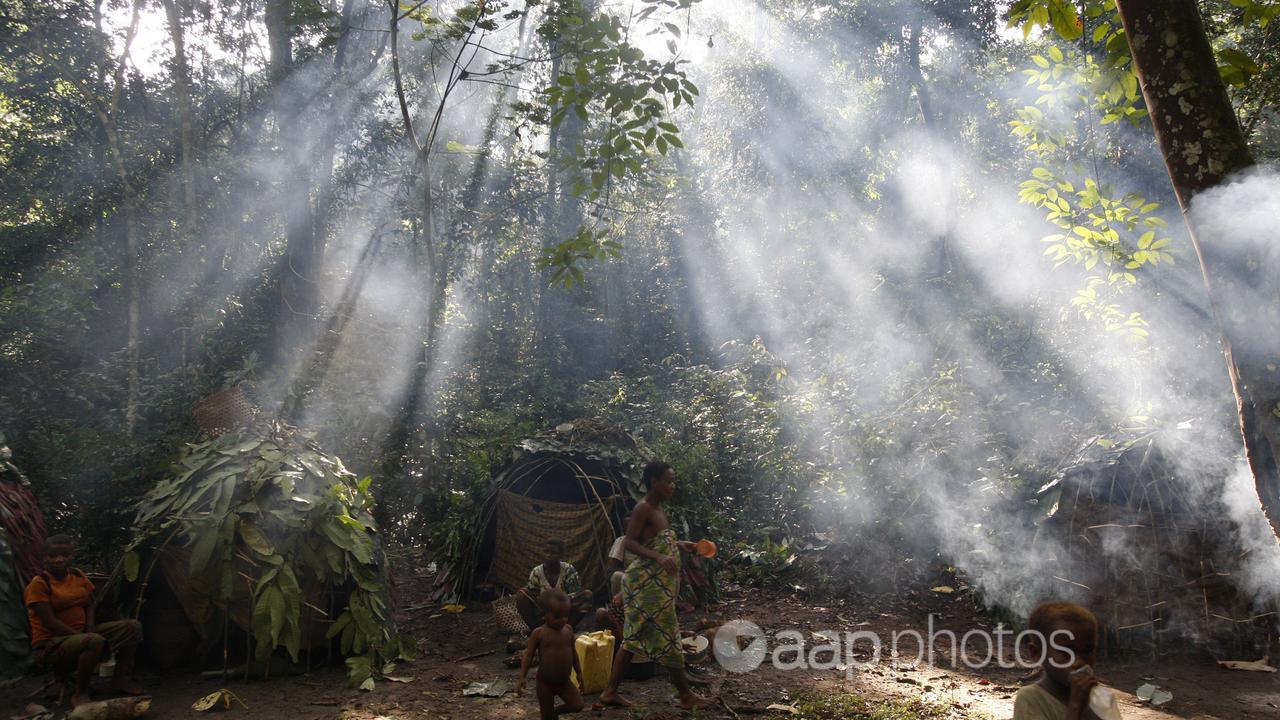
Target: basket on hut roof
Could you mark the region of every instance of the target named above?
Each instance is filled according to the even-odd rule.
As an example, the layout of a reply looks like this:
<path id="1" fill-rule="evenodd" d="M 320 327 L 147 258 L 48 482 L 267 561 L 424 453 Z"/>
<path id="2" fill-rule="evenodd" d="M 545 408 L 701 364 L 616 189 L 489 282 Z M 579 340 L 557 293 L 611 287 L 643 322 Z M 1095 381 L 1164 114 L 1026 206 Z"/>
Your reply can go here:
<path id="1" fill-rule="evenodd" d="M 251 404 L 238 385 L 210 394 L 192 409 L 192 414 L 202 431 L 212 436 L 246 427 L 254 420 L 254 410 Z"/>

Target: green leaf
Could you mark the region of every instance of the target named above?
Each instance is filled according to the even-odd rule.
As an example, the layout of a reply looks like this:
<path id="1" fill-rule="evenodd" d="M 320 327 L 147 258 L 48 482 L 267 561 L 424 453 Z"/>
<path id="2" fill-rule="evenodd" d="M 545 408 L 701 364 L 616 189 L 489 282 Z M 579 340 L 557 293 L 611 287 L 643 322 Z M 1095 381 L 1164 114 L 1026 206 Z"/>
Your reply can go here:
<path id="1" fill-rule="evenodd" d="M 125 553 L 122 562 L 125 579 L 130 582 L 136 581 L 139 573 L 140 557 L 137 552 L 132 550 Z"/>
<path id="2" fill-rule="evenodd" d="M 1218 57 L 1224 64 L 1238 68 L 1243 71 L 1246 75 L 1253 75 L 1261 72 L 1261 68 L 1250 56 L 1239 50 L 1234 48 L 1224 48 L 1218 51 Z"/>
<path id="3" fill-rule="evenodd" d="M 273 645 L 270 632 L 271 626 L 271 610 L 267 592 L 259 593 L 251 618 L 251 628 L 256 640 L 256 655 L 264 658 Z"/>
<path id="4" fill-rule="evenodd" d="M 274 555 L 275 549 L 271 542 L 251 520 L 242 519 L 239 524 L 239 534 L 246 545 L 259 555 L 265 558 Z"/>
<path id="5" fill-rule="evenodd" d="M 325 634 L 326 639 L 332 639 L 344 631 L 353 620 L 350 611 L 342 613 Z"/>
<path id="6" fill-rule="evenodd" d="M 189 577 L 195 577 L 202 573 L 207 565 L 219 538 L 219 532 L 214 527 L 194 528 L 203 531 L 197 538 L 191 557 L 189 567 Z"/>
<path id="7" fill-rule="evenodd" d="M 1060 36 L 1069 41 L 1079 38 L 1083 32 L 1083 23 L 1072 4 L 1061 0 L 1056 4 L 1050 7 L 1049 14 L 1054 29 Z"/>
<path id="8" fill-rule="evenodd" d="M 356 687 L 372 677 L 373 672 L 372 663 L 369 657 L 359 656 L 357 657 L 348 657 L 345 662 L 348 669 L 348 681 L 350 687 Z"/>
<path id="9" fill-rule="evenodd" d="M 270 585 L 264 593 L 268 606 L 270 618 L 270 638 L 273 646 L 279 642 L 280 634 L 284 627 L 286 615 L 286 604 L 283 594 L 277 585 Z"/>

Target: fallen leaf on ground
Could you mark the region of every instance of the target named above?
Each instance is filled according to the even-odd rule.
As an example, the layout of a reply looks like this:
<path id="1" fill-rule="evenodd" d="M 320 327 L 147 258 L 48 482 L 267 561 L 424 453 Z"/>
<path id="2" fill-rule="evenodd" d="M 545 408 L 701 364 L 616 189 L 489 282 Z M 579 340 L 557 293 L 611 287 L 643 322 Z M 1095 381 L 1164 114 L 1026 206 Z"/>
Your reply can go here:
<path id="1" fill-rule="evenodd" d="M 1237 660 L 1219 661 L 1220 665 L 1228 669 L 1235 670 L 1259 672 L 1277 672 L 1277 668 L 1273 667 L 1268 664 L 1269 656 L 1256 661 L 1243 661 Z"/>
<path id="2" fill-rule="evenodd" d="M 512 684 L 505 680 L 497 680 L 489 683 L 475 682 L 470 683 L 462 690 L 462 695 L 469 696 L 499 697 L 512 690 Z"/>
<path id="3" fill-rule="evenodd" d="M 1163 705 L 1169 702 L 1173 699 L 1173 693 L 1150 683 L 1147 683 L 1140 686 L 1136 689 L 1135 694 L 1139 701 L 1149 702 L 1154 707 Z"/>
<path id="4" fill-rule="evenodd" d="M 225 689 L 220 689 L 199 699 L 192 704 L 192 709 L 201 712 L 213 710 L 225 710 L 230 709 L 233 700 L 246 709 L 248 709 L 246 704 L 232 691 Z M 217 706 L 221 703 L 221 707 Z"/>
<path id="5" fill-rule="evenodd" d="M 772 711 L 783 712 L 789 714 L 800 714 L 799 709 L 791 705 L 786 705 L 778 703 L 774 703 L 766 707 L 765 710 Z"/>
<path id="6" fill-rule="evenodd" d="M 954 588 L 950 586 L 943 585 L 930 588 L 934 593 L 949 594 L 956 592 Z"/>
<path id="7" fill-rule="evenodd" d="M 443 605 L 441 609 L 446 612 L 453 613 L 460 613 L 465 610 L 466 606 L 462 604 L 449 604 Z"/>

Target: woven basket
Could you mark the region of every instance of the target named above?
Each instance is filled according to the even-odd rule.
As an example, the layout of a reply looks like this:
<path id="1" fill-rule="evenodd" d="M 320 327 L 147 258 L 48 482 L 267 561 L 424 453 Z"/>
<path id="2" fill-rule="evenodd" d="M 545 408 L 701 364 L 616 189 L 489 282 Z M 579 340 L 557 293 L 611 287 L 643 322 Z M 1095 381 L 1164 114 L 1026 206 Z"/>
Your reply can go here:
<path id="1" fill-rule="evenodd" d="M 203 431 L 214 436 L 243 427 L 253 421 L 253 409 L 248 400 L 237 386 L 208 396 L 193 409 L 192 414 Z"/>
<path id="2" fill-rule="evenodd" d="M 496 627 L 502 632 L 506 633 L 526 635 L 530 630 L 517 609 L 515 595 L 506 595 L 491 603 Z"/>

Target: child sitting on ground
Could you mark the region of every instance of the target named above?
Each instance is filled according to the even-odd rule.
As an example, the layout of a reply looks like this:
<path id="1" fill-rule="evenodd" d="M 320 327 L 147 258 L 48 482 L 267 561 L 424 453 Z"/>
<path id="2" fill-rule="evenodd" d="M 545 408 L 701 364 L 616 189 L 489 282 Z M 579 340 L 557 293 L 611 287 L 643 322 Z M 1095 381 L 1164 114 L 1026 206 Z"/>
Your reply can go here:
<path id="1" fill-rule="evenodd" d="M 135 620 L 122 620 L 95 625 L 92 598 L 94 586 L 81 570 L 70 567 L 75 551 L 74 541 L 68 535 L 52 535 L 45 542 L 44 571 L 31 580 L 23 593 L 31 627 L 33 656 L 38 664 L 62 676 L 75 675 L 76 688 L 71 700 L 75 707 L 89 702 L 89 684 L 98 664 L 115 652 L 116 666 L 111 687 L 117 694 L 138 695 L 140 691 L 128 683 L 136 648 L 141 638 L 141 625 Z"/>
<path id="2" fill-rule="evenodd" d="M 1036 607 L 1028 621 L 1029 629 L 1037 634 L 1037 642 L 1046 644 L 1036 649 L 1041 653 L 1041 677 L 1037 683 L 1021 688 L 1015 697 L 1014 720 L 1097 720 L 1089 707 L 1090 691 L 1099 683 L 1092 670 L 1100 628 L 1098 620 L 1088 609 L 1070 602 L 1048 602 Z"/>
<path id="3" fill-rule="evenodd" d="M 570 599 L 562 590 L 548 589 L 539 594 L 538 603 L 542 609 L 544 624 L 531 632 L 528 644 L 522 659 L 520 675 L 516 688 L 517 694 L 522 694 L 529 668 L 536 654 L 538 658 L 538 668 L 535 675 L 536 693 L 539 702 L 540 716 L 543 720 L 582 710 L 584 703 L 579 689 L 572 681 L 570 671 L 576 673 L 579 683 L 583 677 L 576 652 L 573 628 L 569 625 Z M 558 707 L 554 705 L 557 695 L 565 702 Z"/>
<path id="4" fill-rule="evenodd" d="M 571 627 L 575 627 L 591 608 L 592 593 L 582 588 L 578 572 L 573 565 L 563 560 L 566 554 L 566 545 L 562 539 L 550 539 L 545 544 L 544 562 L 538 564 L 531 571 L 526 586 L 516 593 L 516 608 L 530 628 L 536 625 L 544 610 L 536 605 L 542 591 L 549 589 L 561 590 L 569 596 L 571 603 L 569 621 Z"/>

